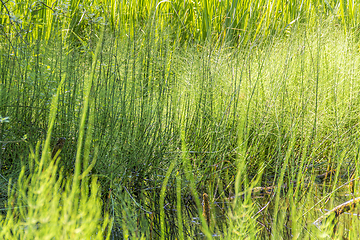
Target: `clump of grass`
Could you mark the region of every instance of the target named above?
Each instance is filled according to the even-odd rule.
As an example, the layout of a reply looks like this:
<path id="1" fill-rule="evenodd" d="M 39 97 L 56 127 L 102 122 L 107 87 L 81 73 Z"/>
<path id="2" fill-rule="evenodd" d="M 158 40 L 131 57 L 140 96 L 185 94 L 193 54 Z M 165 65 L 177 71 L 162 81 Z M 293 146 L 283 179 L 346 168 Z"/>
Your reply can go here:
<path id="1" fill-rule="evenodd" d="M 8 202 L 6 206 L 7 214 L 1 221 L 0 237 L 7 239 L 34 239 L 38 238 L 45 239 L 91 238 L 102 239 L 110 234 L 111 222 L 108 216 L 102 214 L 102 203 L 99 197 L 99 186 L 95 177 L 86 185 L 88 190 L 72 184 L 73 179 L 66 179 L 53 162 L 43 169 L 39 168 L 39 159 L 35 152 L 29 158 L 29 163 L 33 168 L 27 173 L 23 167 L 19 177 L 14 184 L 9 183 Z M 36 150 L 39 150 L 40 144 L 38 144 Z"/>

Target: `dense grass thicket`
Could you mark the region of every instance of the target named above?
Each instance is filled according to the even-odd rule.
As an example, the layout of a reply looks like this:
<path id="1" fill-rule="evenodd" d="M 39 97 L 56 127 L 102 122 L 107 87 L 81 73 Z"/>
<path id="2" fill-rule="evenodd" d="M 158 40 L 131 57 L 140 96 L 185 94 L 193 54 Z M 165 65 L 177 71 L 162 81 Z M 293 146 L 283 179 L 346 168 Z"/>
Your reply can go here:
<path id="1" fill-rule="evenodd" d="M 114 1 L 62 1 L 13 1 L 3 2 L 0 6 L 1 18 L 0 16 L 1 31 L 6 34 L 8 38 L 16 37 L 28 43 L 41 39 L 47 41 L 56 33 L 58 37 L 68 41 L 72 44 L 76 43 L 85 47 L 91 44 L 91 40 L 95 40 L 105 19 L 110 31 L 116 32 L 121 40 L 128 35 L 140 30 L 146 31 L 150 23 L 155 22 L 160 32 L 165 29 L 171 32 L 170 39 L 182 42 L 200 43 L 210 39 L 220 45 L 225 42 L 240 45 L 279 33 L 287 34 L 296 25 L 300 23 L 315 26 L 318 18 L 325 18 L 329 16 L 334 16 L 337 24 L 341 25 L 346 33 L 358 30 L 360 19 L 359 13 L 360 4 L 356 1 L 346 0 L 342 1 L 334 0 L 294 0 L 290 1 L 284 0 L 249 0 L 245 1 L 229 0 L 210 1 L 206 0 L 194 1 L 182 0 L 146 1 L 142 0 Z"/>
<path id="2" fill-rule="evenodd" d="M 360 78 L 359 71 L 358 2 L 347 1 L 260 1 L 199 1 L 53 2 L 1 2 L 0 39 L 0 237 L 7 239 L 188 239 L 221 238 L 228 239 L 327 239 L 359 239 L 360 227 L 356 205 L 359 200 L 359 154 Z M 66 137 L 66 142 L 58 157 L 51 159 L 50 152 L 59 137 Z M 329 211 L 340 205 L 336 211 Z"/>

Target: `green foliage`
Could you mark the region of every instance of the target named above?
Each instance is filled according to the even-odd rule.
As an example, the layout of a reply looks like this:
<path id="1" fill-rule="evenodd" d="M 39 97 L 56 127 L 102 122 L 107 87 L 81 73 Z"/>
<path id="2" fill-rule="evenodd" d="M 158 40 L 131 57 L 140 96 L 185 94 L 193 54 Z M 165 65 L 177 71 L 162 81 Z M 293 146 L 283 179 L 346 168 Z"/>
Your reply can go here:
<path id="1" fill-rule="evenodd" d="M 31 42 L 35 39 L 50 39 L 53 33 L 76 46 L 88 47 L 89 42 L 96 40 L 96 36 L 99 32 L 105 17 L 112 31 L 120 30 L 122 39 L 125 34 L 132 34 L 139 29 L 144 29 L 156 21 L 156 28 L 161 31 L 167 28 L 171 29 L 174 38 L 183 42 L 194 41 L 202 44 L 207 40 L 218 41 L 219 43 L 228 42 L 236 44 L 245 44 L 281 32 L 286 32 L 296 23 L 306 23 L 312 26 L 319 19 L 323 19 L 334 16 L 346 31 L 356 29 L 359 23 L 359 3 L 352 1 L 294 1 L 276 0 L 272 1 L 256 0 L 240 1 L 236 0 L 214 1 L 205 0 L 197 1 L 182 0 L 168 1 L 112 1 L 66 1 L 46 2 L 40 1 L 2 2 L 0 10 L 2 14 L 0 21 L 3 33 L 7 32 L 11 38 L 19 36 Z"/>
<path id="2" fill-rule="evenodd" d="M 97 179 L 94 177 L 90 183 L 88 179 L 84 179 L 82 186 L 72 184 L 73 178 L 65 178 L 61 171 L 58 170 L 58 166 L 53 162 L 43 169 L 39 167 L 39 157 L 33 152 L 29 158 L 30 171 L 27 171 L 23 168 L 15 184 L 9 183 L 8 201 L 6 207 L 7 212 L 6 217 L 1 220 L 0 236 L 4 239 L 78 239 L 88 238 L 103 239 L 106 234 L 107 227 L 111 227 L 111 222 L 108 216 L 102 216 L 102 210 Z M 40 146 L 38 143 L 36 152 L 38 152 Z"/>
<path id="3" fill-rule="evenodd" d="M 0 133 L 2 237 L 7 238 L 103 238 L 106 234 L 116 238 L 215 238 L 219 236 L 227 239 L 340 237 L 345 236 L 358 237 L 358 223 L 351 216 L 340 218 L 336 232 L 333 227 L 336 219 L 318 227 L 312 224 L 323 212 L 352 197 L 344 188 L 353 172 L 358 177 L 359 139 L 359 77 L 357 73 L 359 44 L 355 28 L 357 24 L 356 3 L 328 1 L 258 1 L 135 1 L 28 3 L 1 2 L 3 36 L 0 45 L 0 117 Z M 66 137 L 67 141 L 56 164 L 50 161 L 48 152 L 58 137 Z M 203 216 L 201 198 L 205 193 L 209 196 L 211 217 L 209 224 Z M 326 183 L 318 177 L 327 170 L 337 170 Z M 28 151 L 42 139 L 41 152 L 38 144 L 35 151 Z"/>

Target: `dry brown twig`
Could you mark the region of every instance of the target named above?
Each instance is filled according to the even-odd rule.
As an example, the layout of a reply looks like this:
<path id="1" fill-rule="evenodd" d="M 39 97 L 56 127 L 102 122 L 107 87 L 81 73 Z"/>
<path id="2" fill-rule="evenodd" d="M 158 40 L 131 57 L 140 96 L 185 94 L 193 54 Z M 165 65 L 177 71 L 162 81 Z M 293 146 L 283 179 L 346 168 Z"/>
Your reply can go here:
<path id="1" fill-rule="evenodd" d="M 203 193 L 203 216 L 204 216 L 209 227 L 210 227 L 210 211 L 209 198 L 207 194 L 205 193 Z"/>

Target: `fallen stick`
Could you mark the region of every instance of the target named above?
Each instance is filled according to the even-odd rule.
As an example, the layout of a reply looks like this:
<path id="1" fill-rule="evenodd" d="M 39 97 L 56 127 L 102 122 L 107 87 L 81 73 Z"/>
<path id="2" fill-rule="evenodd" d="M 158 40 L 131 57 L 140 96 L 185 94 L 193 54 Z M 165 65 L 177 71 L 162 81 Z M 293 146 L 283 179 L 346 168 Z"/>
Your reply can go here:
<path id="1" fill-rule="evenodd" d="M 322 223 L 322 222 L 327 220 L 332 214 L 335 214 L 335 218 L 336 218 L 343 213 L 355 208 L 358 203 L 360 203 L 360 197 L 357 197 L 339 205 L 334 208 L 322 216 L 317 219 L 313 224 L 317 226 L 318 228 Z"/>

